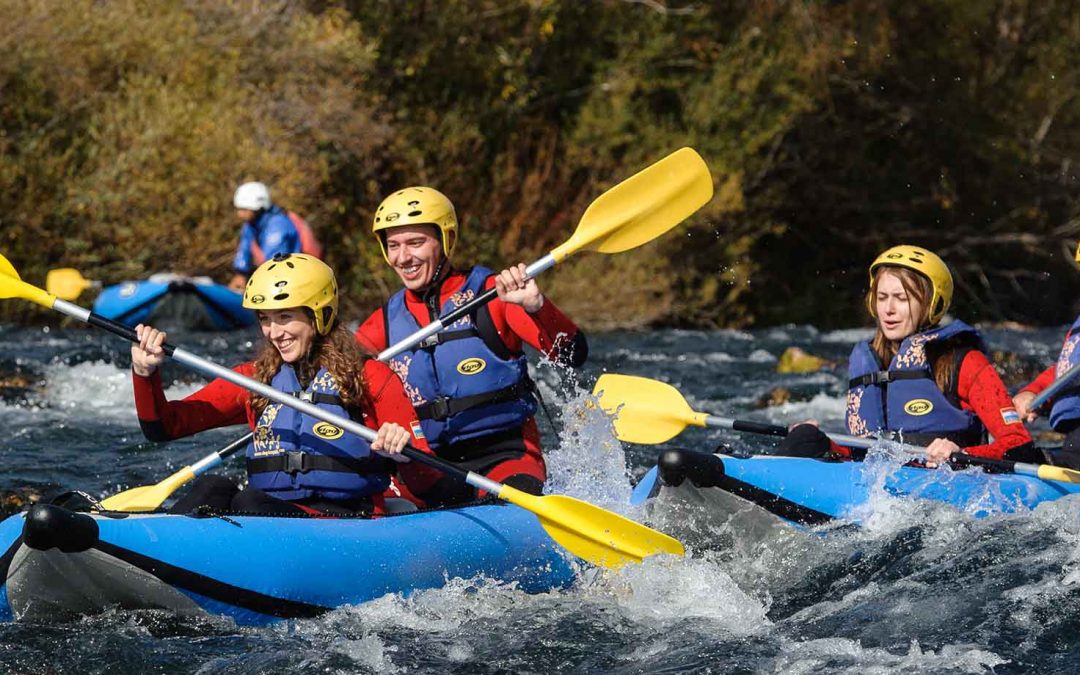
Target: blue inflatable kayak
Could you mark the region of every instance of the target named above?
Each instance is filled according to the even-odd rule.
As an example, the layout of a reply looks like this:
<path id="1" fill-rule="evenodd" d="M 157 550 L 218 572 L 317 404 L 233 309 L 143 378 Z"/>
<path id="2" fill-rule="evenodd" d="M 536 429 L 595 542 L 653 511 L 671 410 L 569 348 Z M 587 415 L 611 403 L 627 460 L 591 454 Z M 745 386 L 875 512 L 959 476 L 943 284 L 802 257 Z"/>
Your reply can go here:
<path id="1" fill-rule="evenodd" d="M 344 605 L 361 603 L 392 593 L 403 593 L 443 586 L 448 578 L 484 577 L 518 585 L 525 592 L 541 592 L 571 584 L 575 576 L 567 555 L 545 532 L 534 515 L 513 505 L 484 504 L 368 519 L 328 519 L 258 516 L 197 516 L 163 514 L 76 513 L 53 505 L 37 505 L 0 523 L 0 620 L 50 621 L 103 611 L 112 607 L 226 615 L 241 624 L 258 625 L 288 618 L 310 617 Z"/>
<path id="2" fill-rule="evenodd" d="M 242 295 L 222 285 L 214 283 L 207 277 L 187 277 L 171 274 L 158 274 L 142 281 L 129 281 L 104 288 L 93 305 L 93 311 L 107 318 L 133 326 L 143 322 L 164 327 L 178 327 L 191 330 L 228 330 L 255 325 L 254 313 L 242 307 Z"/>
<path id="3" fill-rule="evenodd" d="M 980 470 L 957 471 L 893 465 L 880 461 L 856 462 L 773 456 L 753 456 L 739 457 L 682 450 L 670 450 L 663 453 L 658 462 L 635 487 L 631 501 L 641 504 L 668 491 L 690 493 L 716 511 L 744 510 L 751 505 L 791 524 L 813 526 L 840 520 L 858 524 L 874 510 L 866 508 L 875 494 L 945 502 L 976 517 L 1031 509 L 1042 503 L 1080 492 L 1080 485 L 1010 473 L 986 473 Z"/>

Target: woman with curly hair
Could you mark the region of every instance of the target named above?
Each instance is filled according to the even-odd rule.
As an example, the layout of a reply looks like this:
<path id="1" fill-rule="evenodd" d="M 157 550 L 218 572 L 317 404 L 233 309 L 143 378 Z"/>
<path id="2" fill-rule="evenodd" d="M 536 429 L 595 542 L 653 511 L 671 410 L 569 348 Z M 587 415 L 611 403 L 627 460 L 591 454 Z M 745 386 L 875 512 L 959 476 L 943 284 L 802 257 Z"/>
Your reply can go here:
<path id="1" fill-rule="evenodd" d="M 132 347 L 133 379 L 137 412 L 144 435 L 151 441 L 166 441 L 213 428 L 247 423 L 255 432 L 247 451 L 248 486 L 241 490 L 225 477 L 208 475 L 198 478 L 190 491 L 169 510 L 183 514 L 201 506 L 237 512 L 337 514 L 380 511 L 395 461 L 408 462 L 400 453 L 408 442 L 428 452 L 424 439 L 414 437 L 412 430 L 421 428 L 400 381 L 386 365 L 368 357 L 358 347 L 352 335 L 337 321 L 338 295 L 334 272 L 317 258 L 304 254 L 281 254 L 262 264 L 246 283 L 243 305 L 256 312 L 266 344 L 254 361 L 235 366 L 234 371 L 377 430 L 377 438 L 371 443 L 311 416 L 261 397 L 219 378 L 181 401 L 166 400 L 158 367 L 164 362 L 165 333 L 144 324 L 135 328 L 140 341 Z M 402 463 L 403 472 L 424 470 Z"/>

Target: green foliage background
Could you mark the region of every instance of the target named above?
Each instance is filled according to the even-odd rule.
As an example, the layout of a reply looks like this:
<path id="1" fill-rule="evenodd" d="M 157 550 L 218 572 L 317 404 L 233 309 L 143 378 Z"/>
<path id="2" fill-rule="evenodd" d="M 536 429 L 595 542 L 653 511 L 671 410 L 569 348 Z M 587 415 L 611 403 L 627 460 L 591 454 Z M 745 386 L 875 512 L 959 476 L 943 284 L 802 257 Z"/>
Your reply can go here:
<path id="1" fill-rule="evenodd" d="M 534 259 L 568 237 L 588 203 L 608 187 L 684 144 L 698 149 L 712 168 L 718 195 L 694 220 L 642 250 L 611 256 L 579 255 L 541 281 L 546 291 L 586 326 L 682 325 L 705 326 L 809 322 L 821 326 L 858 323 L 866 264 L 884 247 L 906 241 L 941 251 L 958 275 L 957 314 L 969 319 L 1063 322 L 1073 319 L 1080 282 L 1071 251 L 1080 229 L 1076 161 L 1080 147 L 1080 15 L 1073 2 L 1056 0 L 761 1 L 497 0 L 294 2 L 195 0 L 0 0 L 0 248 L 25 278 L 40 285 L 48 268 L 69 265 L 108 283 L 165 270 L 226 277 L 238 230 L 229 203 L 235 184 L 255 178 L 271 184 L 275 201 L 303 214 L 316 228 L 349 295 L 348 317 L 359 318 L 397 286 L 369 234 L 370 214 L 385 193 L 408 184 L 431 184 L 452 196 L 465 226 L 460 258 L 495 265 Z M 5 319 L 49 319 L 23 302 L 0 304 Z"/>

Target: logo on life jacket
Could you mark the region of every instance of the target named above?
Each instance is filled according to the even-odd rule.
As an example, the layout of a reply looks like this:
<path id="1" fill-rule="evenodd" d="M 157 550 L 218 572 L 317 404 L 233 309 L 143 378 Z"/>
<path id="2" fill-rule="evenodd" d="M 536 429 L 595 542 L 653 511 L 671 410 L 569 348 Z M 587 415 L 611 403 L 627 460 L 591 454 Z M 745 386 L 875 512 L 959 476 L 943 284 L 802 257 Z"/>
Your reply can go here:
<path id="1" fill-rule="evenodd" d="M 916 399 L 907 402 L 904 406 L 904 410 L 910 415 L 915 416 L 921 416 L 930 413 L 933 409 L 933 405 L 929 400 L 923 399 Z"/>
<path id="2" fill-rule="evenodd" d="M 331 440 L 336 439 L 342 436 L 344 432 L 341 428 L 326 422 L 320 422 L 313 425 L 312 430 L 316 436 L 324 439 Z"/>
<path id="3" fill-rule="evenodd" d="M 464 375 L 474 375 L 479 373 L 484 370 L 487 364 L 483 359 L 473 357 L 461 361 L 457 366 L 457 371 Z"/>

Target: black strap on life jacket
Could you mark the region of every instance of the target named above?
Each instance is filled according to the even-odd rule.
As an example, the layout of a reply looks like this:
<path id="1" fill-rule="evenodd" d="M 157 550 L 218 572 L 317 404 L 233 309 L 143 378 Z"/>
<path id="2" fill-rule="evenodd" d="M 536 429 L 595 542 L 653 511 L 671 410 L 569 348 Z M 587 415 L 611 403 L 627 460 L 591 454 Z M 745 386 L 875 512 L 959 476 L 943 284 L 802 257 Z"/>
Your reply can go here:
<path id="1" fill-rule="evenodd" d="M 287 394 L 304 401 L 333 405 L 344 407 L 343 401 L 339 396 L 331 394 L 312 392 L 301 391 L 297 392 L 286 392 Z"/>
<path id="2" fill-rule="evenodd" d="M 520 399 L 535 391 L 535 385 L 530 378 L 523 381 L 496 391 L 480 394 L 455 398 L 441 397 L 414 407 L 419 420 L 429 419 L 439 421 L 446 419 L 451 416 L 482 405 L 492 405 Z"/>
<path id="3" fill-rule="evenodd" d="M 902 380 L 931 379 L 932 377 L 928 371 L 877 371 L 860 376 L 849 380 L 849 388 L 861 386 L 884 384 L 895 381 Z"/>
<path id="4" fill-rule="evenodd" d="M 319 471 L 366 474 L 387 472 L 392 469 L 394 462 L 386 458 L 377 456 L 361 459 L 346 457 L 334 457 L 294 451 L 289 451 L 275 456 L 247 459 L 247 469 L 249 474 L 271 472 L 285 472 L 293 475 L 314 470 Z"/>
<path id="5" fill-rule="evenodd" d="M 450 331 L 442 331 L 427 337 L 416 346 L 420 349 L 432 349 L 441 344 L 455 340 L 479 336 L 479 332 L 475 328 L 471 326 L 467 328 Z"/>

